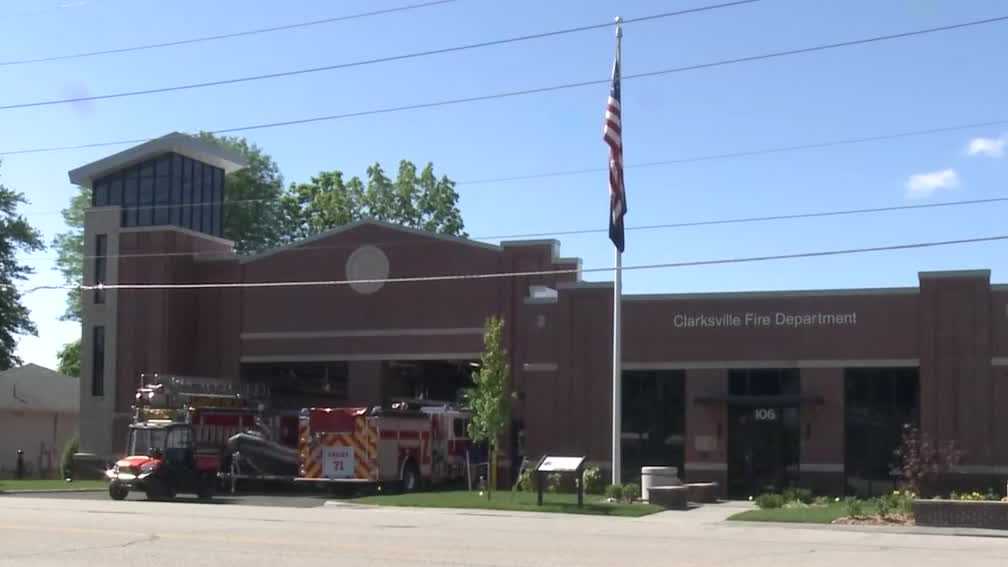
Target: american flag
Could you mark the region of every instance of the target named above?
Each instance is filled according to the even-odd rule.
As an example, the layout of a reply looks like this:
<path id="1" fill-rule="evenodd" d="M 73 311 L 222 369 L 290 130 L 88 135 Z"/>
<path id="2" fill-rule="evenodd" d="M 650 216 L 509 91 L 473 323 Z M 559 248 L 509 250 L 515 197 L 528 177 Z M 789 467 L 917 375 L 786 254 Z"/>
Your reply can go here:
<path id="1" fill-rule="evenodd" d="M 611 85 L 605 116 L 603 134 L 604 141 L 608 144 L 610 149 L 609 170 L 610 209 L 609 222 L 609 236 L 616 248 L 622 253 L 625 247 L 623 219 L 627 211 L 626 198 L 623 171 L 623 150 L 621 134 L 620 50 L 618 48 L 613 67 Z"/>

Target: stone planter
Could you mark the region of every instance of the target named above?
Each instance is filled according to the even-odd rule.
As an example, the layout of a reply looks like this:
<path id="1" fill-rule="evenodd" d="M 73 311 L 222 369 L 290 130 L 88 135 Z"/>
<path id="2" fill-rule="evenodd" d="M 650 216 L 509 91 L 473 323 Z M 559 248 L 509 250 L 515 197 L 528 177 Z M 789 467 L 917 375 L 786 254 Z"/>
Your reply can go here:
<path id="1" fill-rule="evenodd" d="M 979 528 L 1008 530 L 1008 502 L 984 501 L 928 500 L 916 500 L 911 504 L 916 524 L 922 526 Z"/>

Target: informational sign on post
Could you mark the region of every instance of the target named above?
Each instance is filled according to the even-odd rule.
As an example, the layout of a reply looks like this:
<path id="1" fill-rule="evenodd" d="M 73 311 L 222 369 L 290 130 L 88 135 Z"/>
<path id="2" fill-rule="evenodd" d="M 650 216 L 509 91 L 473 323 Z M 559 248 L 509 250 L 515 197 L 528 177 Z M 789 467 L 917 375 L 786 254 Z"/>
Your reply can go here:
<path id="1" fill-rule="evenodd" d="M 327 446 L 323 448 L 322 455 L 323 476 L 330 479 L 345 478 L 353 478 L 355 466 L 353 448 L 345 446 L 337 446 L 333 447 Z"/>
<path id="2" fill-rule="evenodd" d="M 537 492 L 537 503 L 541 506 L 543 502 L 544 478 L 547 474 L 568 474 L 574 476 L 576 483 L 579 508 L 583 505 L 583 472 L 587 457 L 547 456 L 542 457 L 534 469 Z"/>

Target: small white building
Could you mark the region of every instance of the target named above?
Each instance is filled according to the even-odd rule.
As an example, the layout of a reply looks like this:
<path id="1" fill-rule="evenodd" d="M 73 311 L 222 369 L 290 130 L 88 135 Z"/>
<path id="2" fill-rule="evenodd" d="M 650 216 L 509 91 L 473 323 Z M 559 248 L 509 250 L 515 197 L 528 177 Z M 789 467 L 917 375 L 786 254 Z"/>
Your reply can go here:
<path id="1" fill-rule="evenodd" d="M 56 475 L 59 468 L 63 446 L 78 432 L 79 414 L 79 380 L 34 364 L 26 365 L 0 372 L 0 477 L 11 477 L 16 470 L 17 450 L 23 450 L 26 476 L 38 477 L 41 470 L 44 476 Z"/>

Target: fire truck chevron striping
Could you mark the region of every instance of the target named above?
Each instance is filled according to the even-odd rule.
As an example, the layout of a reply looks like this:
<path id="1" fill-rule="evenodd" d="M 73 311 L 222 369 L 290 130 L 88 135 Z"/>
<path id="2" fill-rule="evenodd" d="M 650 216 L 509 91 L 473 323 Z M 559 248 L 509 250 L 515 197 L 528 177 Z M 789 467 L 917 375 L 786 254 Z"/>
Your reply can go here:
<path id="1" fill-rule="evenodd" d="M 299 420 L 299 480 L 325 482 L 370 482 L 409 481 L 414 487 L 417 482 L 436 482 L 460 478 L 464 473 L 464 449 L 469 443 L 464 426 L 469 414 L 445 404 L 430 404 L 420 407 L 397 402 L 391 409 L 375 408 L 309 408 L 302 410 Z M 448 451 L 449 444 L 455 451 Z"/>

